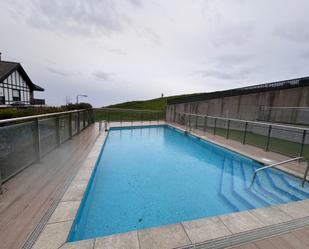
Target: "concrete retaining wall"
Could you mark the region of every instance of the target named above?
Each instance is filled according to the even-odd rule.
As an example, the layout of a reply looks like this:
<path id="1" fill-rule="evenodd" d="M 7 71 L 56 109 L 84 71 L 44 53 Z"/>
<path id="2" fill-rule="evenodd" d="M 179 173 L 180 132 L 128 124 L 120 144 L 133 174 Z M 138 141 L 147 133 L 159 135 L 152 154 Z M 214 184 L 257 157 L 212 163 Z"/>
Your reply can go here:
<path id="1" fill-rule="evenodd" d="M 166 117 L 168 121 L 173 121 L 175 112 L 183 112 L 214 116 L 248 120 L 258 120 L 261 106 L 278 107 L 309 107 L 309 86 L 270 91 L 251 94 L 242 95 L 227 97 L 212 99 L 201 101 L 169 105 L 167 107 Z M 282 110 L 283 111 L 276 111 L 276 120 L 280 120 L 282 122 L 296 123 L 300 120 L 305 123 L 309 123 L 306 117 L 297 117 L 301 115 L 287 115 L 286 111 Z"/>

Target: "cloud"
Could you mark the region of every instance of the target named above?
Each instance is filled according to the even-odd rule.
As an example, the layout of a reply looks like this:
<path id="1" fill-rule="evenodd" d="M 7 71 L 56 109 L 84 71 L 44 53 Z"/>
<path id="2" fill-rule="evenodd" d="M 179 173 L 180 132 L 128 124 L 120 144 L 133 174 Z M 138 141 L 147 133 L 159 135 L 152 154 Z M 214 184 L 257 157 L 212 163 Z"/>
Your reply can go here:
<path id="1" fill-rule="evenodd" d="M 47 70 L 52 73 L 60 76 L 67 77 L 75 76 L 80 75 L 80 73 L 74 72 L 70 72 L 63 69 L 61 69 L 49 66 L 48 68 L 47 66 Z"/>
<path id="2" fill-rule="evenodd" d="M 309 58 L 309 51 L 304 51 L 306 52 L 301 52 L 300 55 L 301 58 L 305 60 L 308 60 Z"/>
<path id="3" fill-rule="evenodd" d="M 160 36 L 152 29 L 148 27 L 143 27 L 145 28 L 139 29 L 136 32 L 138 37 L 142 37 L 150 41 L 154 44 L 156 45 L 160 45 L 162 44 L 161 41 Z"/>
<path id="4" fill-rule="evenodd" d="M 142 2 L 139 0 L 130 0 L 128 1 L 135 5 L 140 6 L 142 5 Z"/>
<path id="5" fill-rule="evenodd" d="M 307 21 L 294 21 L 292 22 L 284 25 L 275 29 L 274 33 L 275 35 L 297 43 L 309 43 L 309 32 L 308 28 L 309 22 Z"/>
<path id="6" fill-rule="evenodd" d="M 213 78 L 221 80 L 240 80 L 247 79 L 248 76 L 257 71 L 257 69 L 253 67 L 249 67 L 247 68 L 242 68 L 238 70 L 230 71 L 229 71 L 226 69 L 208 69 L 195 71 L 195 74 L 201 75 L 204 78 Z"/>
<path id="7" fill-rule="evenodd" d="M 141 6 L 141 2 L 137 0 L 121 0 L 117 1 L 107 0 L 64 0 L 46 0 L 42 1 L 38 0 L 16 0 L 17 6 L 12 4 L 12 9 L 25 19 L 27 23 L 36 28 L 41 29 L 61 32 L 66 34 L 87 35 L 93 35 L 108 34 L 112 32 L 117 32 L 122 30 L 124 25 L 129 20 L 124 11 L 122 12 L 117 6 L 121 4 L 128 4 L 132 6 Z"/>
<path id="8" fill-rule="evenodd" d="M 109 52 L 114 54 L 123 56 L 127 55 L 127 52 L 124 51 L 120 49 L 107 49 L 108 52 L 109 50 Z"/>
<path id="9" fill-rule="evenodd" d="M 222 65 L 223 64 L 230 64 L 234 63 L 236 64 L 245 63 L 249 61 L 252 57 L 251 55 L 245 54 L 231 54 L 227 53 L 217 57 L 216 60 L 217 63 Z"/>
<path id="10" fill-rule="evenodd" d="M 93 75 L 97 80 L 106 81 L 110 81 L 114 80 L 112 78 L 114 74 L 110 73 L 107 73 L 103 71 L 99 70 L 98 70 L 94 72 L 93 71 Z"/>
<path id="11" fill-rule="evenodd" d="M 230 24 L 218 26 L 214 31 L 212 31 L 210 39 L 211 39 L 214 46 L 220 48 L 224 46 L 231 45 L 241 46 L 248 42 L 252 36 L 255 28 L 255 24 L 252 22 L 247 22 L 249 23 L 237 24 Z"/>

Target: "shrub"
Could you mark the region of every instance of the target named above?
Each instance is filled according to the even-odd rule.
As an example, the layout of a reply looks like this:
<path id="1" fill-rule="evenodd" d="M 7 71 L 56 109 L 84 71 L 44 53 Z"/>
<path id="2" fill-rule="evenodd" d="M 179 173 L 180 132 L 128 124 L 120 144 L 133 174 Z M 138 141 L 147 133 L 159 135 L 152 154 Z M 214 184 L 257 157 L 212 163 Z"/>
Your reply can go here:
<path id="1" fill-rule="evenodd" d="M 92 105 L 88 103 L 81 103 L 77 104 L 71 104 L 58 107 L 51 107 L 53 106 L 45 107 L 14 107 L 4 108 L 0 109 L 0 120 L 3 119 L 7 119 L 20 117 L 50 113 L 67 111 L 74 110 L 85 109 L 92 108 Z"/>

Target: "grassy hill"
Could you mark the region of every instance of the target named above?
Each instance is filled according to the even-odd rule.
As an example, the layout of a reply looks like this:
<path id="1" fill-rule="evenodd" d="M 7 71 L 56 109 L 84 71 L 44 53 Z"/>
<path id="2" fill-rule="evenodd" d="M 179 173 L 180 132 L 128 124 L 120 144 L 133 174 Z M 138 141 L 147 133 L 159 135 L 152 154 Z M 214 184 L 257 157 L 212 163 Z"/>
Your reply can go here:
<path id="1" fill-rule="evenodd" d="M 174 99 L 179 97 L 188 96 L 186 95 L 178 95 L 174 96 L 171 96 L 159 98 L 151 99 L 152 100 L 136 101 L 131 101 L 117 104 L 106 106 L 109 108 L 117 108 L 130 109 L 149 110 L 156 110 L 160 111 L 161 110 L 165 110 L 165 108 L 167 104 L 167 100 Z"/>

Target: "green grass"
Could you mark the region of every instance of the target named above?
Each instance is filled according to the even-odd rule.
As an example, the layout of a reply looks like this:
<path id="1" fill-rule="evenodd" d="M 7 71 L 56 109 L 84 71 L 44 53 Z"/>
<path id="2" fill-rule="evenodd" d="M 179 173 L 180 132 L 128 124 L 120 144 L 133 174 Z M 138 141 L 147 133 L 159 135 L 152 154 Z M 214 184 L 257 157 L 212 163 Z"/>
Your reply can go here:
<path id="1" fill-rule="evenodd" d="M 95 117 L 96 121 L 104 120 L 111 121 L 117 121 L 115 122 L 124 121 L 138 121 L 145 120 L 143 121 L 159 120 L 163 120 L 165 117 L 165 110 L 167 105 L 167 101 L 173 99 L 188 95 L 176 95 L 178 96 L 173 96 L 157 98 L 148 100 L 138 101 L 132 101 L 111 105 L 105 107 L 108 108 L 112 108 L 115 110 L 99 109 L 95 109 Z M 126 109 L 126 111 L 118 110 L 116 109 Z"/>
<path id="2" fill-rule="evenodd" d="M 138 101 L 133 101 L 116 104 L 107 106 L 105 107 L 112 108 L 132 109 L 145 110 L 154 110 L 161 111 L 165 110 L 165 109 L 167 105 L 167 100 L 169 100 L 185 96 L 189 96 L 187 95 L 175 95 L 177 96 L 173 96 L 158 98 L 148 100 Z"/>
<path id="3" fill-rule="evenodd" d="M 145 121 L 160 120 L 164 120 L 165 116 L 165 112 L 163 111 L 147 111 L 139 110 L 141 111 L 129 110 L 124 111 L 120 110 L 119 110 L 97 109 L 95 109 L 94 112 L 96 121 L 105 120 L 109 122 L 130 121 Z"/>

